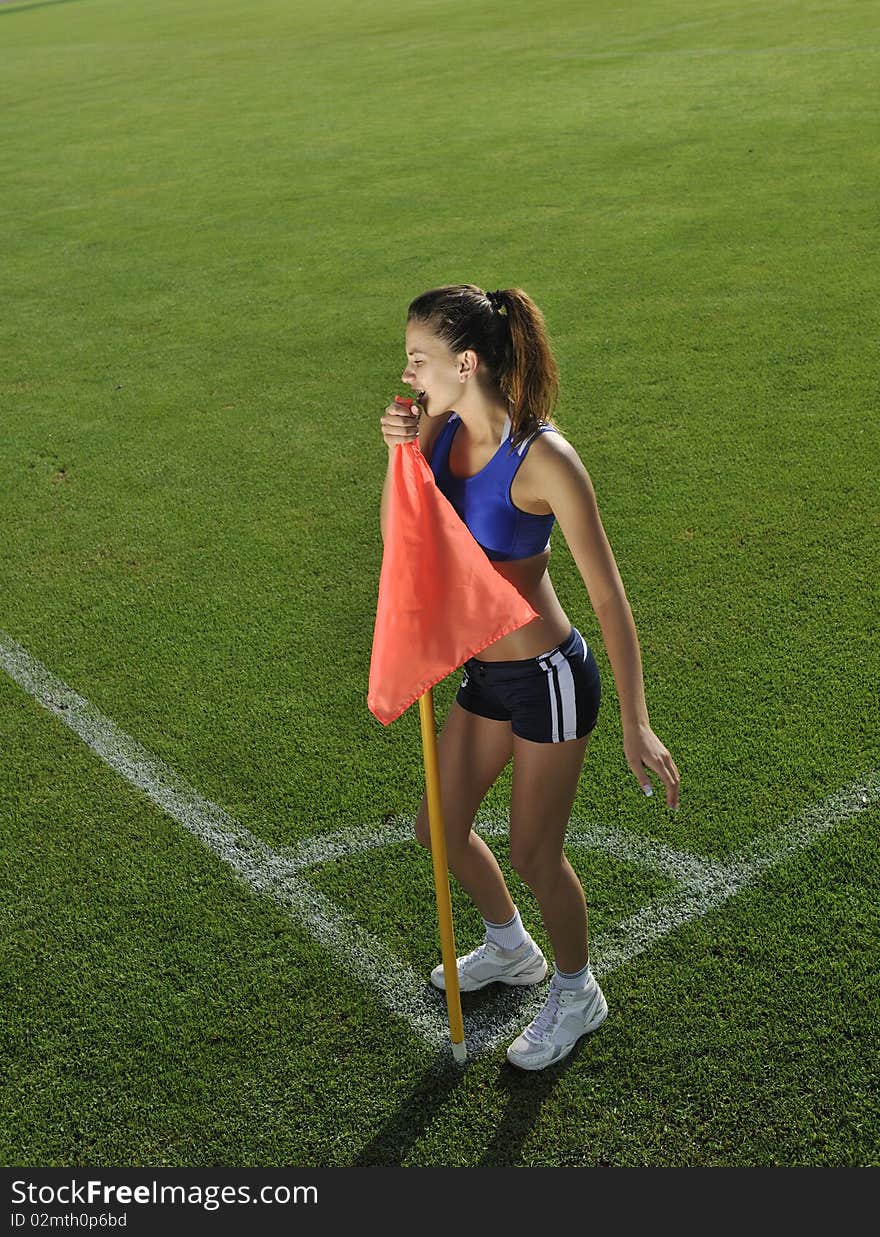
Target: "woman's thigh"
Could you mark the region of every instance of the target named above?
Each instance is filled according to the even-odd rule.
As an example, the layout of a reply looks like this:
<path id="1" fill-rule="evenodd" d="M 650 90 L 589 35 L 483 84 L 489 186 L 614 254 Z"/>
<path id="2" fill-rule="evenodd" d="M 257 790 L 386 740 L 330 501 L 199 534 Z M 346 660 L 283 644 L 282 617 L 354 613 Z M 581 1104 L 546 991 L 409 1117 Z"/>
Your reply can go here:
<path id="1" fill-rule="evenodd" d="M 447 842 L 452 845 L 461 844 L 469 833 L 479 805 L 510 759 L 513 751 L 513 738 L 509 722 L 486 718 L 470 712 L 453 700 L 437 742 L 441 797 Z M 424 794 L 416 820 L 416 832 L 423 844 L 428 844 L 427 798 Z"/>
<path id="2" fill-rule="evenodd" d="M 541 855 L 552 857 L 561 854 L 590 736 L 554 743 L 538 743 L 513 735 L 513 772 L 510 811 L 510 847 L 511 861 L 517 868 Z"/>

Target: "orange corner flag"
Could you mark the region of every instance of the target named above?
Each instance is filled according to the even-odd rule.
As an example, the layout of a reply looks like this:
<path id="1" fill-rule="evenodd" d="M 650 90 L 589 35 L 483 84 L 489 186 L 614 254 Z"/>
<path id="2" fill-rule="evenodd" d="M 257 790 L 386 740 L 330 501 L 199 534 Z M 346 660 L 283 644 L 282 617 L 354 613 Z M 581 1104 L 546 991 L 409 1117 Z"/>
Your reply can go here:
<path id="1" fill-rule="evenodd" d="M 436 483 L 432 471 L 415 440 L 395 447 L 392 460 L 392 478 L 369 678 L 368 708 L 385 726 L 394 721 L 418 698 L 487 645 L 540 616 L 511 583 L 499 574 Z"/>

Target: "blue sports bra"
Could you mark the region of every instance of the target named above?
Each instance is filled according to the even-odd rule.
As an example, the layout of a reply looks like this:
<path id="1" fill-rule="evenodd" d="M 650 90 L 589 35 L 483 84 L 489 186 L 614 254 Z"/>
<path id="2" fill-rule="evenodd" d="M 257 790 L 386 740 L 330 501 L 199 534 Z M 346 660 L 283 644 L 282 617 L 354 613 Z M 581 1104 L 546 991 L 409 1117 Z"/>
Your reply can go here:
<path id="1" fill-rule="evenodd" d="M 471 478 L 457 478 L 449 471 L 448 461 L 452 441 L 461 419 L 454 411 L 439 434 L 432 450 L 430 464 L 438 487 L 450 502 L 491 561 L 510 561 L 535 555 L 547 548 L 555 516 L 528 513 L 516 507 L 510 497 L 511 485 L 530 445 L 539 434 L 548 431 L 559 432 L 552 426 L 542 426 L 516 448 L 509 446 L 510 418 L 506 419 L 502 442 L 491 460 Z"/>

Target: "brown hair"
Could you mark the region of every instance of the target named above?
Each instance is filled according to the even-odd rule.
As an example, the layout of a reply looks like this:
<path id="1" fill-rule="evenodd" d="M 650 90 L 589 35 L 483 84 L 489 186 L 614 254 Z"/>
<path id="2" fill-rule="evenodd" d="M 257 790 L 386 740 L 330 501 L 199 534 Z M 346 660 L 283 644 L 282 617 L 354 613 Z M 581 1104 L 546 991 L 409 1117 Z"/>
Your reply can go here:
<path id="1" fill-rule="evenodd" d="M 422 293 L 410 303 L 406 320 L 422 322 L 455 353 L 471 350 L 477 352 L 488 372 L 489 381 L 508 405 L 511 423 L 510 445 L 516 447 L 542 424 L 552 424 L 552 412 L 558 398 L 559 383 L 556 363 L 551 350 L 543 315 L 538 307 L 521 288 L 503 289 L 492 293 L 492 302 L 477 285 L 462 284 L 439 287 Z"/>

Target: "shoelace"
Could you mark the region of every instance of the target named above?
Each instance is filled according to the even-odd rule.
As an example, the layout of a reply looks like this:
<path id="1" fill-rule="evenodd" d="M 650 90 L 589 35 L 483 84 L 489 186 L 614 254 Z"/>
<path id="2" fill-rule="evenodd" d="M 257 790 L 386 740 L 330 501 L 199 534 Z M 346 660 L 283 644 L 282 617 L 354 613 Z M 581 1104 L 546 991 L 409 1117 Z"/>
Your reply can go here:
<path id="1" fill-rule="evenodd" d="M 526 1038 L 537 1044 L 543 1042 L 551 1032 L 558 1012 L 563 989 L 551 983 L 547 1000 L 541 1011 L 526 1028 L 524 1032 Z"/>
<path id="2" fill-rule="evenodd" d="M 481 960 L 487 951 L 490 943 L 488 940 L 484 940 L 479 946 L 466 955 L 463 956 L 458 959 L 458 967 L 460 975 L 469 962 Z"/>
<path id="3" fill-rule="evenodd" d="M 479 946 L 469 953 L 459 959 L 459 971 L 461 972 L 467 963 L 482 957 L 486 950 L 488 942 L 484 941 Z"/>

